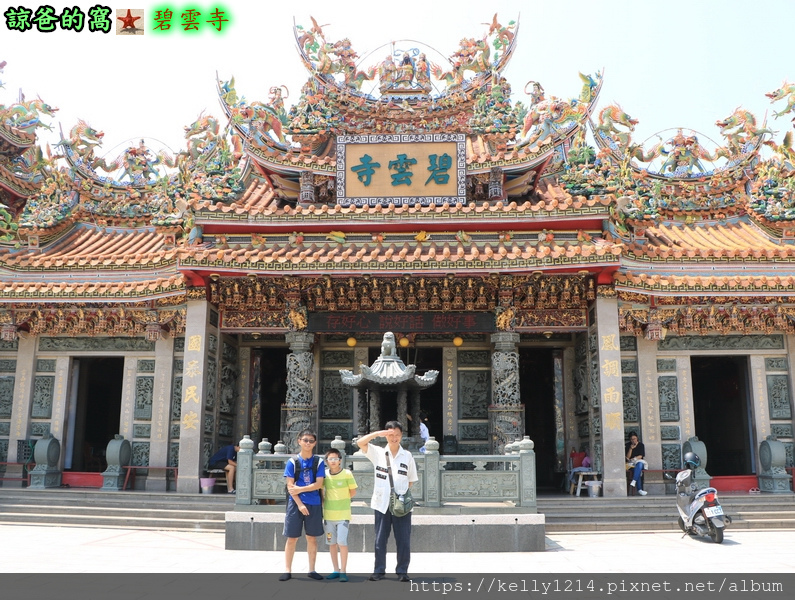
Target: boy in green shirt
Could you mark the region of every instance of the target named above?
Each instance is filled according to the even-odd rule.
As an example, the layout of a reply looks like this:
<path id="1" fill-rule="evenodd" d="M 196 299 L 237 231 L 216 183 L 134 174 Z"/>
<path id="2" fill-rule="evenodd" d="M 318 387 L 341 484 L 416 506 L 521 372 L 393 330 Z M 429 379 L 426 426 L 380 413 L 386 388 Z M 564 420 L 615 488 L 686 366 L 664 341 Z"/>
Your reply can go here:
<path id="1" fill-rule="evenodd" d="M 356 494 L 357 484 L 350 470 L 342 468 L 341 459 L 341 454 L 337 449 L 332 449 L 327 452 L 325 457 L 327 465 L 323 487 L 323 506 L 324 528 L 334 570 L 326 579 L 338 579 L 342 582 L 348 582 L 346 571 L 348 552 L 348 545 L 347 541 L 351 515 L 351 500 Z M 338 562 L 338 548 L 342 566 Z"/>

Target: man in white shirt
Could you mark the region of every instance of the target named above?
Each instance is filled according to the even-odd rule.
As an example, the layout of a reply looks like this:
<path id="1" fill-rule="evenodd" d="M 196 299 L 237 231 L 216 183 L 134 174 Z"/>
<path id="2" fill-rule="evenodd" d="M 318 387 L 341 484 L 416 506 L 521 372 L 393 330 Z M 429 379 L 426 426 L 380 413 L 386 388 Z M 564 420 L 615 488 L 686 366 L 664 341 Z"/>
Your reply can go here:
<path id="1" fill-rule="evenodd" d="M 401 517 L 394 516 L 389 509 L 389 502 L 391 490 L 389 471 L 391 470 L 395 490 L 398 495 L 405 493 L 418 478 L 416 465 L 412 455 L 401 446 L 403 432 L 401 424 L 397 421 L 388 421 L 384 430 L 367 434 L 358 440 L 358 445 L 375 467 L 375 476 L 373 494 L 371 502 L 375 517 L 375 564 L 373 574 L 369 579 L 375 582 L 385 577 L 387 543 L 390 535 L 390 531 L 394 531 L 397 550 L 397 565 L 396 572 L 400 581 L 409 582 L 408 571 L 410 555 L 411 512 Z M 386 450 L 371 443 L 376 437 L 386 437 L 388 443 Z"/>

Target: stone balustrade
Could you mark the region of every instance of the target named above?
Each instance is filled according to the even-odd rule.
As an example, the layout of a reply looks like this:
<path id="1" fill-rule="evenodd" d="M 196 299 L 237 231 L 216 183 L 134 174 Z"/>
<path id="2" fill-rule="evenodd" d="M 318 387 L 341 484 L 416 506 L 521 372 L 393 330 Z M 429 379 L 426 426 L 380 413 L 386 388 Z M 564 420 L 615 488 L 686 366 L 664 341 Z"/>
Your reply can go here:
<path id="1" fill-rule="evenodd" d="M 421 506 L 432 508 L 464 503 L 504 503 L 525 509 L 521 512 L 536 513 L 536 467 L 532 441 L 526 437 L 514 443 L 515 452 L 505 455 L 439 455 L 439 443 L 431 437 L 426 445 L 427 453 L 414 455 L 420 480 L 412 487 L 412 495 Z M 236 506 L 256 505 L 258 500 L 285 500 L 284 468 L 286 463 L 294 454 L 270 453 L 270 444 L 261 444 L 259 452 L 254 453 L 254 443 L 248 435 L 241 440 L 238 458 Z M 344 467 L 353 470 L 358 486 L 357 499 L 370 499 L 374 484 L 374 468 L 363 454 L 346 455 L 343 450 L 345 442 L 339 438 L 331 444 L 342 451 Z M 284 450 L 283 444 L 277 444 L 275 449 Z"/>

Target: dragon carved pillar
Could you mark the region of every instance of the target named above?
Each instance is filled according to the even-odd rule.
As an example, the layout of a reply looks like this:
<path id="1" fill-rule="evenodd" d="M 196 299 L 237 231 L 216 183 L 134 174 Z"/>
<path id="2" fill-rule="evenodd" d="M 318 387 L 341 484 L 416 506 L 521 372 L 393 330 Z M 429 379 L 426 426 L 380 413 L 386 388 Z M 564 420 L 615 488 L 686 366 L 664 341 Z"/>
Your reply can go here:
<path id="1" fill-rule="evenodd" d="M 519 341 L 519 334 L 505 331 L 491 335 L 491 341 L 494 345 L 494 350 L 492 354 L 492 402 L 489 408 L 490 454 L 503 454 L 505 444 L 521 438 L 524 432 L 524 409 L 520 401 L 519 370 L 519 358 L 516 347 Z"/>
<path id="2" fill-rule="evenodd" d="M 311 346 L 314 340 L 314 334 L 298 331 L 286 333 L 286 340 L 292 352 L 287 355 L 287 384 L 286 403 L 283 409 L 281 433 L 282 440 L 291 452 L 296 448 L 296 440 L 298 433 L 307 428 L 315 431 L 316 411 L 312 389 L 312 380 L 314 364 Z"/>

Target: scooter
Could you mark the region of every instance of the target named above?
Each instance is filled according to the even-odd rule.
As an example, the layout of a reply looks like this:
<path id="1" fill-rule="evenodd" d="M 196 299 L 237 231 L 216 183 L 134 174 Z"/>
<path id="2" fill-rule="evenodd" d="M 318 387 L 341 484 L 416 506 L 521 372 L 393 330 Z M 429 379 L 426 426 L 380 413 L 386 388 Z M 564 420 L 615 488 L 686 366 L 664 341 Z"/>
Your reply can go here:
<path id="1" fill-rule="evenodd" d="M 689 452 L 684 455 L 685 469 L 676 475 L 677 507 L 679 514 L 678 523 L 683 532 L 692 536 L 708 536 L 716 543 L 722 543 L 726 524 L 731 522 L 731 518 L 725 514 L 718 498 L 717 489 L 710 487 L 699 490 L 694 480 L 695 470 L 700 464 L 700 459 L 696 454 Z"/>

